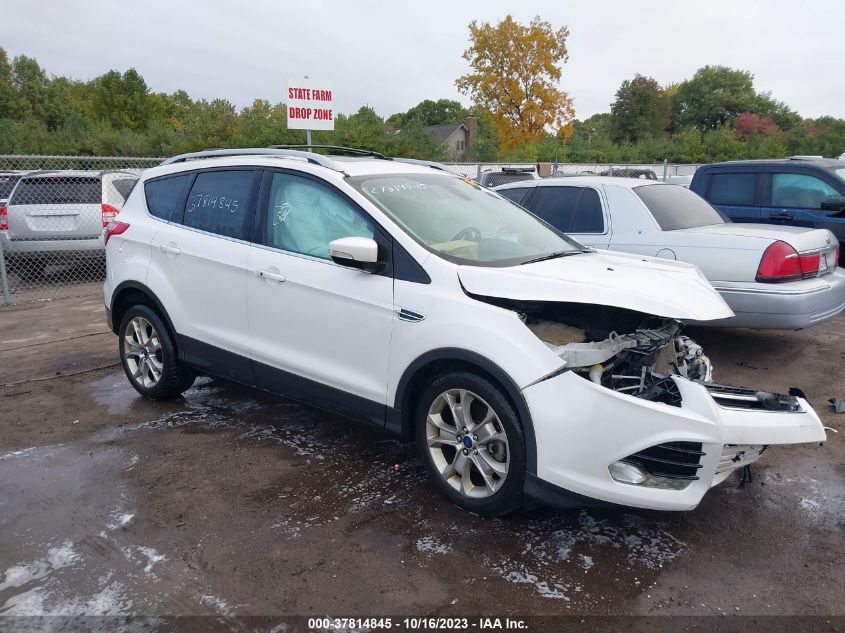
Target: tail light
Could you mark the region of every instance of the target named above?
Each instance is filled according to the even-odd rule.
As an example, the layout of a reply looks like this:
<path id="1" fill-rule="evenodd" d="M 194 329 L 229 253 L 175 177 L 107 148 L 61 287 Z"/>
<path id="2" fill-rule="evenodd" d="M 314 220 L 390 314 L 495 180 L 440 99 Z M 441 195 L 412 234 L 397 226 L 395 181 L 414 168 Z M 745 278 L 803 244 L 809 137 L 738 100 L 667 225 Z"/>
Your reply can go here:
<path id="1" fill-rule="evenodd" d="M 3 206 L 5 207 L 0 207 L 0 231 L 8 230 L 9 226 L 8 225 L 8 216 L 7 207 Z"/>
<path id="2" fill-rule="evenodd" d="M 756 281 L 772 283 L 797 280 L 818 275 L 821 258 L 821 253 L 814 253 L 800 254 L 790 245 L 781 241 L 776 241 L 767 248 L 760 262 L 756 276 Z"/>
<path id="3" fill-rule="evenodd" d="M 125 232 L 125 231 L 131 226 L 127 223 L 116 221 L 110 221 L 106 227 L 104 243 L 106 246 L 111 236 L 119 235 Z"/>
<path id="4" fill-rule="evenodd" d="M 101 207 L 102 213 L 102 221 L 103 227 L 107 227 L 114 219 L 119 212 L 117 208 L 110 204 L 106 203 L 102 203 Z"/>

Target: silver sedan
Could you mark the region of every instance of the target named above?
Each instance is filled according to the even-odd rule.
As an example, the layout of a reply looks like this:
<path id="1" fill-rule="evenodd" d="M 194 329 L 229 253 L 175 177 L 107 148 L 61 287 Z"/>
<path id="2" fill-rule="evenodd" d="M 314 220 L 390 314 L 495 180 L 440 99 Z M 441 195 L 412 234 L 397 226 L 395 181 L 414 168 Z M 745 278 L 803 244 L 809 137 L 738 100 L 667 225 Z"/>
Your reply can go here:
<path id="1" fill-rule="evenodd" d="M 829 230 L 762 224 L 736 224 L 729 221 L 701 197 L 680 186 L 639 179 L 587 176 L 512 183 L 496 188 L 497 192 L 527 208 L 560 230 L 591 247 L 695 263 L 735 313 L 734 317 L 701 325 L 782 329 L 800 329 L 826 321 L 845 310 L 845 270 L 837 267 L 839 243 Z"/>

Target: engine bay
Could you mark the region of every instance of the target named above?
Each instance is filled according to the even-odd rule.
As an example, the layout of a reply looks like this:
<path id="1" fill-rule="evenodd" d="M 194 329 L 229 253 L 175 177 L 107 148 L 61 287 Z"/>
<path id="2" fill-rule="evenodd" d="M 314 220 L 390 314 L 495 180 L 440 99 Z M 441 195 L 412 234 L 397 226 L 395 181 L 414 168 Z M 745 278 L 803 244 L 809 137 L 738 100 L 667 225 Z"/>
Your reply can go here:
<path id="1" fill-rule="evenodd" d="M 559 302 L 529 302 L 484 298 L 488 302 L 513 310 L 534 335 L 566 362 L 566 367 L 588 380 L 618 392 L 680 407 L 681 397 L 672 375 L 709 383 L 712 379 L 712 365 L 701 346 L 682 333 L 683 324 L 677 320 L 653 316 L 631 310 L 607 306 Z"/>

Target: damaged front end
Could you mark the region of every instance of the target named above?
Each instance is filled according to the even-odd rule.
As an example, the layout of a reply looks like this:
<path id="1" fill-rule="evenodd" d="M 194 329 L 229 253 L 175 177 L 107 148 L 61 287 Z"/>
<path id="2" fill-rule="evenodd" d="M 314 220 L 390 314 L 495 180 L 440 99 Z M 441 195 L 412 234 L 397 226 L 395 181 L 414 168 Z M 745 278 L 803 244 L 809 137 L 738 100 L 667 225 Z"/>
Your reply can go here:
<path id="1" fill-rule="evenodd" d="M 560 369 L 526 386 L 523 391 L 533 411 L 541 411 L 547 422 L 537 431 L 538 476 L 559 486 L 584 495 L 633 506 L 669 509 L 690 509 L 696 505 L 707 489 L 723 481 L 730 473 L 755 461 L 769 445 L 825 440 L 824 431 L 815 413 L 803 398 L 717 384 L 713 382 L 713 367 L 701 346 L 684 334 L 680 321 L 616 307 L 563 302 L 519 301 L 476 297 L 515 312 L 529 330 L 564 362 Z"/>
<path id="2" fill-rule="evenodd" d="M 729 407 L 778 411 L 796 411 L 799 407 L 796 397 L 712 383 L 713 367 L 702 347 L 689 337 L 682 334 L 683 324 L 678 320 L 656 317 L 614 307 L 559 303 L 520 303 L 514 306 L 523 322 L 539 339 L 565 362 L 566 369 L 609 389 L 632 396 L 675 406 L 682 406 L 681 394 L 673 377 L 678 376 L 704 385 L 718 404 Z"/>

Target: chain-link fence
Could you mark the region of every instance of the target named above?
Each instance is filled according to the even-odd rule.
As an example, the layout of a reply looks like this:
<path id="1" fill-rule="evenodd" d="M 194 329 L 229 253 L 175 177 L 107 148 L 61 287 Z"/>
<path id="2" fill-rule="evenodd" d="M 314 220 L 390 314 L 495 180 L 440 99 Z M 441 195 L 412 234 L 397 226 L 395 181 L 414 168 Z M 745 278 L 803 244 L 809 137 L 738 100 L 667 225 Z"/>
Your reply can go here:
<path id="1" fill-rule="evenodd" d="M 103 229 L 120 209 L 142 171 L 161 162 L 161 157 L 0 156 L 0 281 L 3 304 L 97 293 L 104 280 L 105 270 Z M 544 166 L 552 176 L 582 174 L 621 175 L 653 178 L 687 185 L 697 166 L 662 163 L 645 165 L 579 164 L 562 163 Z M 502 169 L 536 171 L 536 164 L 476 163 L 447 163 L 450 170 L 491 186 L 505 182 Z"/>
<path id="2" fill-rule="evenodd" d="M 103 229 L 119 211 L 142 171 L 161 162 L 160 158 L 67 157 L 61 156 L 0 156 L 0 277 L 3 304 L 95 293 L 104 281 L 105 270 Z"/>

